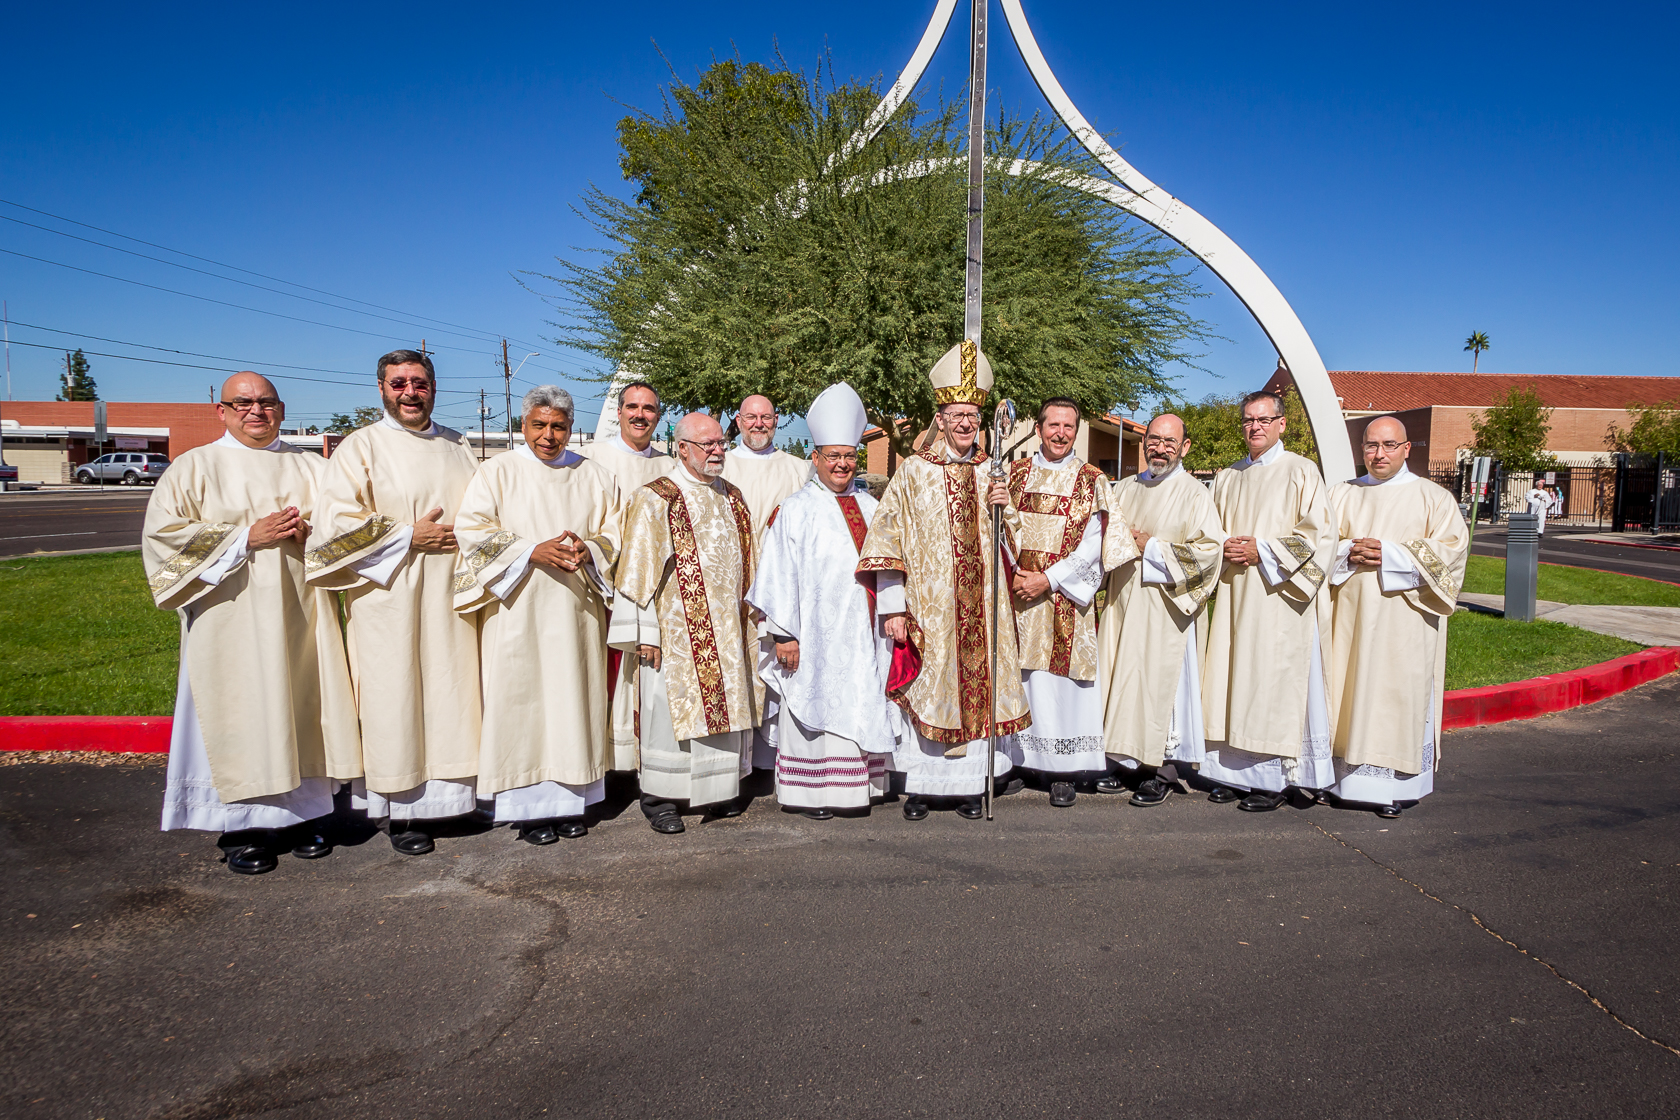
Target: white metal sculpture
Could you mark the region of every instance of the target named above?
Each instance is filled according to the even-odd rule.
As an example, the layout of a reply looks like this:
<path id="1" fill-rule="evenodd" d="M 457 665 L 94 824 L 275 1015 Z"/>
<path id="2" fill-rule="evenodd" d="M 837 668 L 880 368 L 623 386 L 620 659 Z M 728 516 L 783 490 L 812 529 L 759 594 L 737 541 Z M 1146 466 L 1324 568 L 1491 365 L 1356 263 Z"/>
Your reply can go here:
<path id="1" fill-rule="evenodd" d="M 1274 346 L 1284 367 L 1291 373 L 1314 432 L 1325 477 L 1331 481 L 1353 478 L 1356 472 L 1338 400 L 1316 347 L 1291 306 L 1258 265 L 1217 226 L 1137 171 L 1112 148 L 1077 109 L 1050 68 L 1026 20 L 1019 0 L 999 0 L 1018 49 L 1046 100 L 1072 134 L 1119 182 L 1084 178 L 1076 186 L 1106 198 L 1185 248 L 1223 281 L 1251 313 Z M 911 58 L 859 133 L 849 142 L 840 159 L 867 144 L 903 104 L 923 76 L 949 26 L 958 0 L 938 0 L 931 20 Z M 983 28 L 986 0 L 970 0 L 977 7 L 976 24 Z M 985 73 L 984 65 L 971 62 L 971 72 Z M 983 38 L 975 49 L 985 51 Z M 1005 173 L 1021 173 L 1012 166 Z"/>

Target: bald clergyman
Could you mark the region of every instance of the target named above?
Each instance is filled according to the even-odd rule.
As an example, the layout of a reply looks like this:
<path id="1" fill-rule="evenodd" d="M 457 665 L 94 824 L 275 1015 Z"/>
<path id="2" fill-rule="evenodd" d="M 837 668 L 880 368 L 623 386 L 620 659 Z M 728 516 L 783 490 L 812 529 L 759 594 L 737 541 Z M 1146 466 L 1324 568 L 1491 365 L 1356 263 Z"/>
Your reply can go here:
<path id="1" fill-rule="evenodd" d="M 1142 439 L 1149 469 L 1116 483 L 1114 502 L 1140 549 L 1140 557 L 1110 573 L 1107 604 L 1099 629 L 1106 751 L 1125 769 L 1142 775 L 1130 803 L 1140 807 L 1159 805 L 1203 760 L 1205 751 L 1198 626 L 1205 626 L 1205 607 L 1218 582 L 1225 536 L 1209 490 L 1181 466 L 1192 444 L 1178 415 L 1155 416 Z M 1119 793 L 1126 787 L 1117 775 L 1098 781 L 1099 792 Z"/>
<path id="2" fill-rule="evenodd" d="M 677 460 L 668 474 L 635 490 L 628 500 L 608 644 L 635 657 L 638 667 L 642 808 L 653 830 L 669 834 L 684 832 L 681 809 L 706 807 L 714 818 L 740 815 L 740 780 L 750 767 L 751 730 L 760 723 L 764 688 L 755 671 L 757 639 L 745 599 L 755 573 L 756 543 L 750 514 L 739 490 L 721 478 L 727 444 L 716 421 L 701 412 L 685 416 L 676 426 Z"/>
<path id="3" fill-rule="evenodd" d="M 1343 804 L 1373 807 L 1381 818 L 1398 817 L 1403 807 L 1431 793 L 1439 746 L 1448 620 L 1454 612 L 1468 556 L 1471 535 L 1452 495 L 1440 486 L 1409 471 L 1405 463 L 1411 448 L 1403 423 L 1391 416 L 1370 421 L 1363 436 L 1364 477 L 1331 489 L 1340 543 L 1332 580 L 1331 701 L 1336 782 L 1328 792 Z"/>
<path id="4" fill-rule="evenodd" d="M 154 602 L 181 615 L 180 670 L 169 757 L 162 828 L 221 831 L 230 871 L 252 875 L 275 869 L 277 852 L 288 848 L 303 859 L 326 855 L 332 849 L 322 821 L 332 812 L 335 780 L 359 776 L 361 762 L 355 707 L 339 629 L 336 596 L 305 586 L 304 549 L 327 463 L 278 439 L 285 408 L 271 382 L 247 371 L 225 381 L 218 410 L 227 431 L 217 442 L 184 452 L 160 479 L 147 507 L 141 551 Z"/>

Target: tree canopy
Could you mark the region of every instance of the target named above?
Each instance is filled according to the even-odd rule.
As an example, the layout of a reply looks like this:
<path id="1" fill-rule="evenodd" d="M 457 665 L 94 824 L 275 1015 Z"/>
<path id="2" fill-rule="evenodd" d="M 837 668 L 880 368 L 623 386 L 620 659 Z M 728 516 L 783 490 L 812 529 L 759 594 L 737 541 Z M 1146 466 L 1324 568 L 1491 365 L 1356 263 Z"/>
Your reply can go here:
<path id="1" fill-rule="evenodd" d="M 66 371 L 59 375 L 60 386 L 57 401 L 97 401 L 99 397 L 96 383 L 90 374 L 90 366 L 82 350 L 78 348 L 75 352 L 66 354 Z"/>
<path id="2" fill-rule="evenodd" d="M 1552 410 L 1545 405 L 1534 387 L 1513 386 L 1500 402 L 1471 417 L 1476 453 L 1498 459 L 1508 471 L 1553 470 L 1559 462 L 1547 449 Z"/>
<path id="3" fill-rule="evenodd" d="M 1242 437 L 1240 395 L 1210 395 L 1197 402 L 1162 400 L 1156 410 L 1157 415 L 1169 412 L 1179 415 L 1184 422 L 1186 435 L 1193 441 L 1184 461 L 1185 469 L 1195 471 L 1216 470 L 1230 466 L 1249 454 Z M 1299 394 L 1291 389 L 1282 393 L 1286 420 L 1283 442 L 1286 449 L 1318 462 L 1317 446 Z"/>
<path id="4" fill-rule="evenodd" d="M 1654 459 L 1660 452 L 1668 465 L 1680 465 L 1680 402 L 1661 402 L 1653 406 L 1630 405 L 1627 410 L 1634 420 L 1627 429 L 1613 423 L 1607 432 L 1606 443 L 1612 450 L 1631 453 L 1640 457 Z"/>
<path id="5" fill-rule="evenodd" d="M 637 191 L 630 200 L 594 187 L 581 207 L 607 245 L 594 264 L 560 258 L 558 342 L 597 355 L 607 365 L 651 382 L 666 402 L 685 409 L 727 410 L 751 393 L 765 393 L 785 411 L 803 412 L 821 389 L 843 379 L 858 389 L 872 422 L 894 432 L 902 447 L 931 421 L 934 406 L 926 372 L 962 335 L 967 175 L 961 105 L 905 106 L 869 145 L 848 145 L 880 99 L 875 87 L 726 59 L 708 68 L 694 84 L 672 83 L 660 114 L 635 113 L 620 122 L 621 170 Z M 983 347 L 993 365 L 998 389 L 1029 415 L 1049 396 L 1067 396 L 1095 415 L 1169 390 L 1163 370 L 1206 332 L 1184 307 L 1198 292 L 1185 273 L 1186 256 L 1153 233 L 1142 233 L 1113 205 L 1067 185 L 1074 176 L 1104 174 L 1058 127 L 1001 116 L 988 131 Z M 900 435 L 892 417 L 912 420 Z"/>
<path id="6" fill-rule="evenodd" d="M 351 414 L 333 414 L 324 430 L 328 433 L 347 434 L 377 422 L 384 416 L 384 408 L 377 406 L 361 406 L 355 408 Z"/>

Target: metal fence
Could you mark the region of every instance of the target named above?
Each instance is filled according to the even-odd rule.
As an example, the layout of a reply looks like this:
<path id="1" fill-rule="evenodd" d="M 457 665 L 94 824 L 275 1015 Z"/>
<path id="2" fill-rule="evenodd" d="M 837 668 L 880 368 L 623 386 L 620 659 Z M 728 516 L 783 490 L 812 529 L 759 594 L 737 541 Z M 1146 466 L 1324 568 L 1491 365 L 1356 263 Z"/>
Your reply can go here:
<path id="1" fill-rule="evenodd" d="M 1660 455 L 1655 463 L 1634 464 L 1628 456 L 1617 455 L 1614 466 L 1565 467 L 1554 471 L 1507 472 L 1497 462 L 1480 506 L 1480 517 L 1499 522 L 1507 513 L 1528 511 L 1528 493 L 1537 486 L 1552 495 L 1545 517 L 1548 525 L 1657 533 L 1680 530 L 1680 465 L 1667 464 Z M 1431 479 L 1454 493 L 1466 510 L 1472 497 L 1471 462 L 1432 461 L 1429 472 Z"/>

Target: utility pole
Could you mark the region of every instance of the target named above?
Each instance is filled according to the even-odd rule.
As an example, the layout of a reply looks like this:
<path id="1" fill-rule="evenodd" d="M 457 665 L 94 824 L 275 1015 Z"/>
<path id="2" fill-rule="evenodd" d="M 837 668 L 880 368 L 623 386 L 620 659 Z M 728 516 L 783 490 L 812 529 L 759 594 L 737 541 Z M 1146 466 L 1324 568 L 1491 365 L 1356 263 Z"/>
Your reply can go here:
<path id="1" fill-rule="evenodd" d="M 479 409 L 481 421 L 480 462 L 484 461 L 486 457 L 486 421 L 487 411 L 485 403 L 486 391 L 481 386 L 480 393 L 480 404 Z"/>
<path id="2" fill-rule="evenodd" d="M 5 301 L 0 301 L 0 316 L 3 316 L 5 325 L 5 362 L 7 397 L 8 402 L 13 400 L 9 344 L 9 304 Z"/>
<path id="3" fill-rule="evenodd" d="M 508 355 L 507 340 L 502 338 L 502 362 L 504 369 L 504 384 L 508 442 L 508 449 L 512 450 L 512 436 L 513 432 L 511 406 L 511 371 Z"/>
<path id="4" fill-rule="evenodd" d="M 426 340 L 423 338 L 421 342 L 420 351 L 423 356 L 429 356 L 426 346 Z"/>

